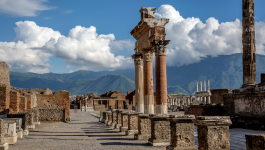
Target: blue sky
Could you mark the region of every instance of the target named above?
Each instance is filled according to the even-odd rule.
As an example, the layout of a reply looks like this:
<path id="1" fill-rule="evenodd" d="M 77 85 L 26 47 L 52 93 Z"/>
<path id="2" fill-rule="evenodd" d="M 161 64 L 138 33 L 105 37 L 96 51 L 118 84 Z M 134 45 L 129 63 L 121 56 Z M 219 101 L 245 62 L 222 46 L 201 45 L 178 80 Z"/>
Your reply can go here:
<path id="1" fill-rule="evenodd" d="M 139 0 L 130 1 L 118 0 L 99 0 L 97 1 L 85 0 L 74 1 L 70 0 L 20 0 L 19 4 L 14 0 L 0 0 L 0 59 L 7 62 L 12 71 L 44 73 L 48 72 L 65 73 L 80 70 L 91 70 L 95 71 L 133 68 L 133 62 L 130 57 L 133 53 L 135 39 L 130 34 L 130 32 L 140 20 L 140 15 L 139 11 L 141 7 L 157 7 L 156 17 L 165 18 L 170 18 L 170 23 L 166 25 L 167 39 L 172 40 L 168 47 L 167 60 L 167 65 L 172 66 L 179 66 L 199 62 L 201 58 L 207 55 L 215 56 L 222 55 L 228 55 L 234 53 L 242 52 L 241 36 L 242 0 L 224 0 L 220 1 L 206 0 L 166 0 L 162 1 L 154 0 L 139 1 Z M 255 12 L 257 47 L 257 53 L 264 54 L 264 48 L 265 38 L 262 34 L 265 29 L 265 11 L 263 6 L 265 6 L 265 1 L 261 0 L 255 0 Z"/>

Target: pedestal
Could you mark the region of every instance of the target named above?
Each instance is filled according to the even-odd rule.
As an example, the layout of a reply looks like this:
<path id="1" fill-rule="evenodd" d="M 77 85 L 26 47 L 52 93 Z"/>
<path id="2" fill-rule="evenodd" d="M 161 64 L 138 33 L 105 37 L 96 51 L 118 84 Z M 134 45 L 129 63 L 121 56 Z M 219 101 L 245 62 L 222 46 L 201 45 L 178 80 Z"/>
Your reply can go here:
<path id="1" fill-rule="evenodd" d="M 129 112 L 128 115 L 128 128 L 125 132 L 126 135 L 133 135 L 137 133 L 138 133 L 138 117 L 137 115 L 142 113 L 136 112 Z"/>
<path id="2" fill-rule="evenodd" d="M 108 120 L 106 125 L 109 126 L 111 126 L 112 122 L 112 112 L 108 112 L 107 114 L 108 116 Z"/>
<path id="3" fill-rule="evenodd" d="M 198 135 L 198 142 L 199 146 L 198 150 L 230 150 L 229 133 L 229 125 L 233 124 L 232 123 L 230 119 L 230 116 L 198 116 L 194 122 L 198 127 L 197 129 Z"/>
<path id="4" fill-rule="evenodd" d="M 198 150 L 198 149 L 194 144 L 194 124 L 192 120 L 196 118 L 195 117 L 194 115 L 185 115 L 183 116 L 175 116 L 174 118 L 170 118 L 169 121 L 170 121 L 171 135 L 170 145 L 168 146 L 167 146 L 166 150 Z"/>
<path id="5" fill-rule="evenodd" d="M 265 148 L 265 134 L 248 134 L 250 135 L 245 135 L 246 140 L 246 144 L 247 150 L 264 150 Z"/>
<path id="6" fill-rule="evenodd" d="M 112 123 L 111 127 L 115 127 L 117 123 L 117 109 L 113 109 L 112 112 Z"/>
<path id="7" fill-rule="evenodd" d="M 147 114 L 139 114 L 138 117 L 138 133 L 137 133 L 134 135 L 134 139 L 139 140 L 149 140 L 147 139 L 151 138 L 151 120 L 149 119 L 149 115 Z"/>
<path id="8" fill-rule="evenodd" d="M 120 132 L 125 132 L 128 128 L 128 113 L 130 112 L 122 112 L 121 115 L 121 122 L 122 124 L 120 128 Z"/>
<path id="9" fill-rule="evenodd" d="M 149 144 L 153 146 L 162 146 L 169 145 L 170 143 L 170 127 L 169 129 L 170 124 L 168 120 L 166 120 L 170 118 L 169 117 L 168 115 L 158 114 L 160 115 L 150 115 L 151 123 L 151 137 L 148 141 Z"/>

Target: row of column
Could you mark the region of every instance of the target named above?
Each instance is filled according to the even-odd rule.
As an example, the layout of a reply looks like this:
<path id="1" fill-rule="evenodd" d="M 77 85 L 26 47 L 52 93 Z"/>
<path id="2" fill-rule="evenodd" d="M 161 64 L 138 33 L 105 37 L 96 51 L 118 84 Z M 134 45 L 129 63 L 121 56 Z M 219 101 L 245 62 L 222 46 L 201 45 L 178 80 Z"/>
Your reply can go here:
<path id="1" fill-rule="evenodd" d="M 116 128 L 120 130 L 120 132 L 125 132 L 125 135 L 134 135 L 134 139 L 139 140 L 147 140 L 150 145 L 155 146 L 160 146 L 167 145 L 167 150 L 179 149 L 200 150 L 210 150 L 223 149 L 228 150 L 230 149 L 229 136 L 229 127 L 232 123 L 229 116 L 200 116 L 196 117 L 196 119 L 194 115 L 187 115 L 181 116 L 177 115 L 157 114 L 144 114 L 137 112 L 125 110 L 114 110 L 110 111 L 101 111 L 99 122 L 103 122 L 110 128 Z M 194 139 L 195 138 L 194 131 L 194 125 L 197 125 L 198 141 L 199 147 L 195 146 Z"/>
<path id="2" fill-rule="evenodd" d="M 196 97 L 199 104 L 211 104 L 211 100 L 210 96 L 198 96 Z"/>
<path id="3" fill-rule="evenodd" d="M 169 107 L 172 106 L 181 106 L 186 104 L 187 105 L 191 105 L 192 103 L 192 97 L 186 97 L 182 98 L 170 98 L 168 99 L 168 103 Z"/>
<path id="4" fill-rule="evenodd" d="M 197 90 L 195 91 L 200 92 L 205 91 L 206 91 L 206 81 L 203 81 L 204 85 L 204 89 L 203 91 L 202 81 L 200 81 L 200 91 L 199 90 L 198 86 L 199 82 L 196 82 Z M 208 91 L 210 91 L 210 80 L 206 80 L 208 81 Z"/>
<path id="5" fill-rule="evenodd" d="M 152 48 L 145 50 L 141 52 L 137 52 L 131 57 L 134 59 L 135 69 L 135 84 L 136 106 L 136 111 L 147 114 L 152 114 L 156 113 L 161 114 L 168 114 L 167 105 L 167 86 L 166 63 L 166 45 L 170 42 L 167 40 L 160 40 L 152 42 Z M 155 52 L 155 67 L 156 73 L 155 71 L 156 79 L 156 112 L 154 112 L 155 102 L 154 104 L 153 70 L 153 52 Z"/>

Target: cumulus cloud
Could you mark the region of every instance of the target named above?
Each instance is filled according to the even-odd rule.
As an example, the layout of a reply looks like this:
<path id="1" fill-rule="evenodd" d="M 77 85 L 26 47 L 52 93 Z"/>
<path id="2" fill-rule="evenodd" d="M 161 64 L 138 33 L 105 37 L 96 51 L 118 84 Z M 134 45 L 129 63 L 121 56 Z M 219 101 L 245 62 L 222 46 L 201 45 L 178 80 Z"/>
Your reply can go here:
<path id="1" fill-rule="evenodd" d="M 119 41 L 115 41 L 115 36 L 112 34 L 103 35 L 105 34 L 98 35 L 96 31 L 96 27 L 92 26 L 88 28 L 77 26 L 69 31 L 67 36 L 59 34 L 61 33 L 50 28 L 38 26 L 35 22 L 27 21 L 21 22 L 21 21 L 16 23 L 17 27 L 15 28 L 16 36 L 13 42 L 0 42 L 0 59 L 7 62 L 12 70 L 18 71 L 42 73 L 49 72 L 50 65 L 49 63 L 49 57 L 53 56 L 64 59 L 69 69 L 73 66 L 79 70 L 101 70 L 120 69 L 133 67 L 133 62 L 130 57 L 116 56 L 111 52 L 111 45 L 114 41 L 114 45 L 122 45 L 121 47 L 127 47 L 123 45 L 130 43 L 126 39 L 119 44 Z"/>
<path id="2" fill-rule="evenodd" d="M 43 4 L 48 1 L 46 0 L 0 0 L 0 12 L 3 13 L 10 14 L 16 16 L 24 17 L 24 16 L 28 17 L 32 16 L 36 16 L 38 15 L 38 11 L 40 11 L 52 9 L 53 8 Z"/>
<path id="3" fill-rule="evenodd" d="M 158 8 L 155 14 L 156 17 L 161 18 L 166 18 L 170 19 L 168 24 L 166 26 L 167 39 L 171 40 L 169 45 L 167 47 L 167 64 L 170 66 L 179 66 L 186 65 L 200 61 L 202 57 L 209 55 L 214 57 L 220 55 L 227 55 L 235 53 L 242 53 L 242 25 L 239 19 L 234 20 L 236 21 L 219 23 L 217 19 L 211 17 L 207 19 L 204 24 L 199 18 L 190 17 L 192 18 L 183 18 L 180 14 L 175 8 L 170 5 L 163 5 Z M 265 23 L 261 22 L 256 22 L 256 52 L 259 54 L 264 54 L 265 35 L 263 34 L 265 30 Z"/>

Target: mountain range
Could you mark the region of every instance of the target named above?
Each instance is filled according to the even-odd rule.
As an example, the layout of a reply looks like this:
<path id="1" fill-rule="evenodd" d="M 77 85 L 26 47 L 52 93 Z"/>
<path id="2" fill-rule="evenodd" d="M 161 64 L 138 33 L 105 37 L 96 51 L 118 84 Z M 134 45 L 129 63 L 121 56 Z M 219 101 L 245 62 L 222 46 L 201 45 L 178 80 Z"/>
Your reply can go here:
<path id="1" fill-rule="evenodd" d="M 10 81 L 12 86 L 19 88 L 48 88 L 53 91 L 62 90 L 67 90 L 73 95 L 78 95 L 91 93 L 100 94 L 110 91 L 118 90 L 124 94 L 128 91 L 133 91 L 135 86 L 134 80 L 135 78 L 135 74 L 134 69 L 124 69 L 126 70 L 104 71 L 95 72 L 82 70 L 71 73 L 58 74 L 56 73 L 47 73 L 43 74 L 14 72 L 10 71 Z M 196 82 L 201 81 L 210 80 L 210 85 L 211 89 L 227 88 L 232 89 L 240 88 L 243 80 L 242 63 L 242 52 L 237 54 L 227 55 L 221 55 L 217 57 L 212 57 L 208 56 L 203 58 L 200 62 L 188 65 L 180 66 L 167 66 L 167 73 L 168 93 L 181 94 L 193 94 L 196 89 Z M 256 54 L 257 82 L 260 83 L 260 74 L 265 72 L 265 56 Z"/>

